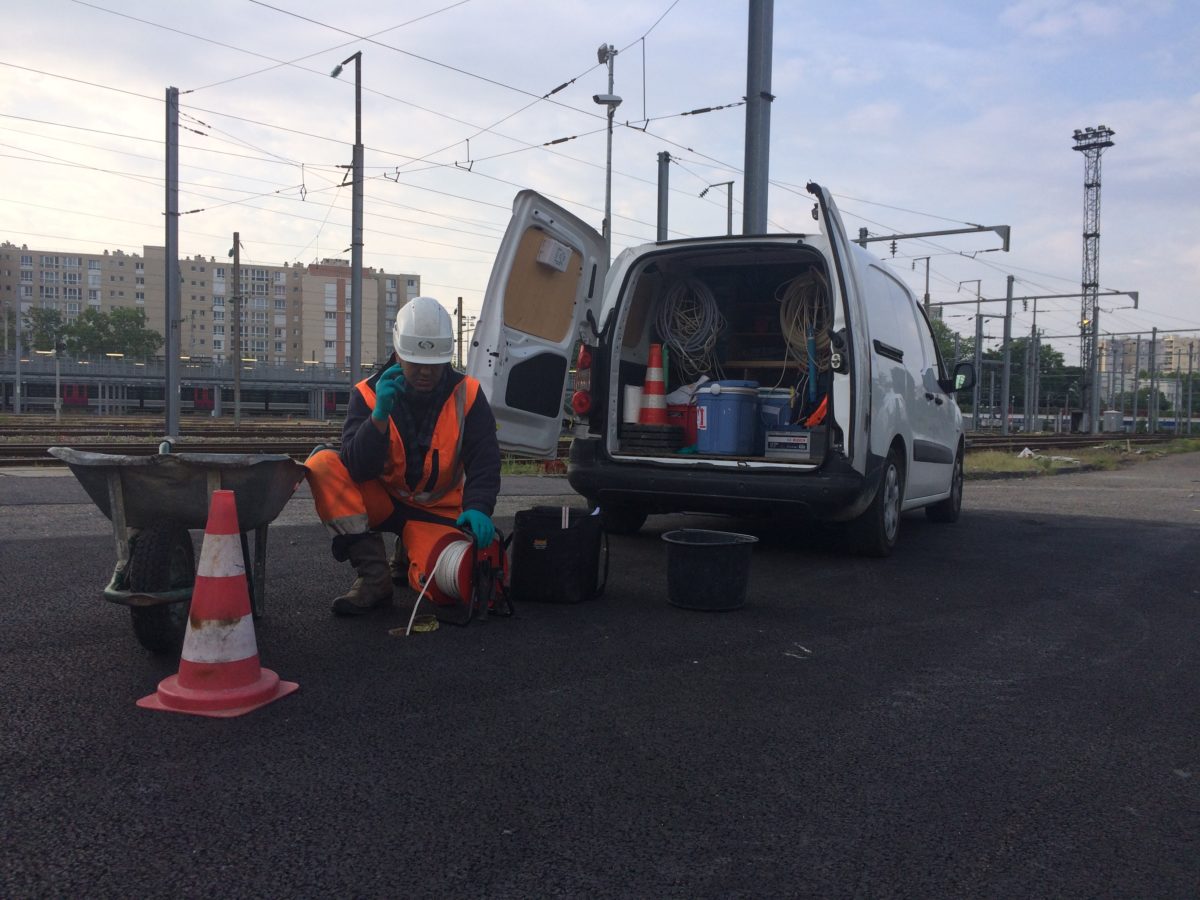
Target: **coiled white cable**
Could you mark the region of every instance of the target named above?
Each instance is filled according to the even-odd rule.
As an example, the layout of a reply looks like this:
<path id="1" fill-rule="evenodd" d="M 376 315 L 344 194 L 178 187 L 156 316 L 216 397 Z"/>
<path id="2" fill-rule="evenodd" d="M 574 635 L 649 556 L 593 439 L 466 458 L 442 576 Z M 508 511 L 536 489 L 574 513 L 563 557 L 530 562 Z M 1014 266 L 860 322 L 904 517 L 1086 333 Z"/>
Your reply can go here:
<path id="1" fill-rule="evenodd" d="M 468 540 L 453 542 L 446 546 L 439 555 L 434 565 L 432 574 L 427 576 L 415 603 L 404 635 L 409 637 L 416 616 L 417 610 L 431 583 L 435 582 L 440 590 L 453 599 L 461 601 L 457 576 L 464 554 L 469 551 L 472 543 Z"/>
<path id="2" fill-rule="evenodd" d="M 822 274 L 814 268 L 806 272 L 778 286 L 775 293 L 776 299 L 780 304 L 779 320 L 781 329 L 788 351 L 800 365 L 803 372 L 807 373 L 809 362 L 807 338 L 811 333 L 815 339 L 816 351 L 814 360 L 818 371 L 823 372 L 830 368 L 830 319 L 828 282 Z"/>
<path id="3" fill-rule="evenodd" d="M 719 362 L 714 359 L 714 349 L 720 332 L 724 329 L 726 322 L 719 309 L 711 289 L 698 278 L 686 277 L 672 282 L 664 291 L 657 310 L 656 323 L 659 334 L 671 352 L 671 358 L 685 377 L 685 381 L 690 382 L 702 375 L 722 376 Z"/>

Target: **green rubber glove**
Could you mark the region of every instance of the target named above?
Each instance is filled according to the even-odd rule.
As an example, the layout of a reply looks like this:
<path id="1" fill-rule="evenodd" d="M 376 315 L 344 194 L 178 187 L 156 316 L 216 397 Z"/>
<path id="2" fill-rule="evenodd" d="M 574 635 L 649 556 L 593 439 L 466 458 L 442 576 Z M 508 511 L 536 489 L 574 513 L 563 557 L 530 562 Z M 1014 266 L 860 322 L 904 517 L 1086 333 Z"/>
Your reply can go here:
<path id="1" fill-rule="evenodd" d="M 399 396 L 407 389 L 402 366 L 398 363 L 385 370 L 377 382 L 375 405 L 371 415 L 376 421 L 386 421 L 389 417 Z"/>
<path id="2" fill-rule="evenodd" d="M 495 528 L 491 519 L 485 514 L 478 510 L 468 509 L 461 514 L 456 521 L 456 525 L 468 527 L 473 534 L 477 548 L 485 548 L 491 544 L 495 535 Z"/>

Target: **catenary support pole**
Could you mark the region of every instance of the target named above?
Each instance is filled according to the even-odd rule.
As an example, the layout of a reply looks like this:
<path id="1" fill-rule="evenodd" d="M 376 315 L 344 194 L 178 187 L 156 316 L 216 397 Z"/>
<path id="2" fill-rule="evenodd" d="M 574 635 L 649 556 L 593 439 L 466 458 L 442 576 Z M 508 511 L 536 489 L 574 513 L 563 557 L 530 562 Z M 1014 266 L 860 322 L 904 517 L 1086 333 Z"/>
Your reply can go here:
<path id="1" fill-rule="evenodd" d="M 361 376 L 363 292 L 363 232 L 364 150 L 362 139 L 361 71 L 362 67 L 361 51 L 354 54 L 355 68 L 355 141 L 352 158 L 353 172 L 352 207 L 352 254 L 350 380 L 351 391 Z"/>
<path id="2" fill-rule="evenodd" d="M 1010 434 L 1009 421 L 1010 417 L 1009 400 L 1009 394 L 1011 382 L 1011 339 L 1012 301 L 1014 277 L 1008 274 L 1006 284 L 1007 297 L 1006 302 L 1006 309 L 1003 328 L 1003 360 L 1001 394 L 1001 434 L 1005 436 Z"/>
<path id="3" fill-rule="evenodd" d="M 930 257 L 926 256 L 924 259 L 925 265 L 925 287 L 923 297 L 923 303 L 926 314 L 930 315 L 930 293 L 929 289 L 930 271 Z"/>
<path id="4" fill-rule="evenodd" d="M 743 235 L 766 234 L 768 211 L 770 120 L 771 104 L 774 98 L 771 92 L 773 25 L 773 0 L 749 0 L 746 103 L 745 170 L 743 205 Z"/>
<path id="5" fill-rule="evenodd" d="M 463 347 L 463 334 L 464 330 L 463 313 L 463 299 L 460 295 L 457 299 L 456 309 L 457 317 L 457 347 L 458 367 L 462 370 L 465 366 Z"/>
<path id="6" fill-rule="evenodd" d="M 1173 402 L 1175 423 L 1173 432 L 1177 437 L 1181 432 L 1181 411 L 1182 385 L 1181 378 L 1180 355 L 1181 351 L 1176 350 L 1176 354 L 1174 370 L 1175 380 Z"/>
<path id="7" fill-rule="evenodd" d="M 62 403 L 61 374 L 61 363 L 60 336 L 55 335 L 55 399 L 54 406 L 56 423 L 61 423 Z"/>
<path id="8" fill-rule="evenodd" d="M 1148 352 L 1148 372 L 1150 384 L 1150 390 L 1147 402 L 1147 417 L 1148 423 L 1147 432 L 1156 433 L 1158 426 L 1158 380 L 1157 373 L 1158 365 L 1157 336 L 1157 328 L 1153 327 Z"/>
<path id="9" fill-rule="evenodd" d="M 241 386 L 242 352 L 241 338 L 242 324 L 242 285 L 240 261 L 240 232 L 233 232 L 233 243 L 232 293 L 228 287 L 226 292 L 232 307 L 232 329 L 233 335 L 231 357 L 233 368 L 234 425 L 241 426 Z"/>
<path id="10" fill-rule="evenodd" d="M 14 373 L 13 414 L 18 414 L 22 413 L 21 358 L 23 347 L 22 332 L 23 302 L 19 295 L 16 302 L 15 333 Z"/>
<path id="11" fill-rule="evenodd" d="M 1193 353 L 1195 345 L 1193 341 L 1189 341 L 1188 352 L 1187 409 L 1187 435 L 1190 436 L 1192 432 L 1194 378 L 1193 377 Z"/>
<path id="12" fill-rule="evenodd" d="M 1033 405 L 1035 418 L 1037 422 L 1037 431 L 1041 431 L 1039 398 L 1040 394 L 1040 342 L 1036 324 L 1037 314 L 1037 298 L 1033 298 L 1033 302 L 1031 333 L 1030 343 L 1032 356 L 1030 377 L 1031 381 L 1031 397 Z"/>
<path id="13" fill-rule="evenodd" d="M 1136 339 L 1135 350 L 1132 411 L 1131 415 L 1132 419 L 1132 433 L 1136 434 L 1138 430 L 1138 416 L 1140 381 L 1141 334 L 1139 334 Z"/>
<path id="14" fill-rule="evenodd" d="M 976 280 L 977 288 L 975 327 L 974 365 L 976 374 L 976 379 L 973 394 L 972 417 L 972 430 L 979 430 L 979 409 L 981 400 L 983 321 L 980 304 L 980 284 Z"/>
<path id="15" fill-rule="evenodd" d="M 1099 361 L 1099 339 L 1100 335 L 1099 326 L 1101 309 L 1097 300 L 1094 309 L 1091 326 L 1092 331 L 1091 342 L 1090 371 L 1088 375 L 1088 381 L 1091 391 L 1089 398 L 1089 406 L 1086 411 L 1090 419 L 1090 426 L 1087 430 L 1094 434 L 1099 434 L 1101 430 L 1100 416 Z"/>
<path id="16" fill-rule="evenodd" d="M 657 211 L 657 224 L 656 239 L 661 242 L 667 240 L 668 233 L 669 181 L 669 166 L 671 159 L 670 153 L 662 150 L 658 155 Z"/>
<path id="17" fill-rule="evenodd" d="M 166 416 L 165 429 L 167 438 L 177 438 L 180 433 L 180 396 L 179 385 L 181 298 L 181 276 L 178 261 L 178 88 L 168 87 L 166 93 L 166 203 L 164 279 L 165 283 L 165 375 L 164 398 Z"/>
<path id="18" fill-rule="evenodd" d="M 727 193 L 727 236 L 732 236 L 733 218 L 733 212 L 732 208 L 733 200 L 733 181 L 729 181 L 726 185 Z"/>
<path id="19" fill-rule="evenodd" d="M 606 150 L 605 208 L 602 235 L 605 244 L 606 264 L 612 261 L 612 224 L 611 220 L 612 194 L 612 147 L 615 111 L 618 101 L 614 94 L 614 62 L 617 51 L 613 45 L 604 43 L 598 51 L 598 60 L 607 65 L 608 89 L 605 99 L 607 124 Z"/>

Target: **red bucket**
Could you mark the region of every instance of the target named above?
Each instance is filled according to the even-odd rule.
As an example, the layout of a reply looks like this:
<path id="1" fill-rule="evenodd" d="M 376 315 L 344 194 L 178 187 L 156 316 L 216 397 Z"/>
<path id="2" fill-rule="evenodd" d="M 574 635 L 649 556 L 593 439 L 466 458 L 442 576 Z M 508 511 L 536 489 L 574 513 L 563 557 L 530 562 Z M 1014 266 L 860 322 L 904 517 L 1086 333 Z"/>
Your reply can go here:
<path id="1" fill-rule="evenodd" d="M 684 446 L 691 446 L 697 443 L 697 435 L 696 406 L 687 404 L 667 404 L 667 419 L 669 425 L 684 428 Z"/>

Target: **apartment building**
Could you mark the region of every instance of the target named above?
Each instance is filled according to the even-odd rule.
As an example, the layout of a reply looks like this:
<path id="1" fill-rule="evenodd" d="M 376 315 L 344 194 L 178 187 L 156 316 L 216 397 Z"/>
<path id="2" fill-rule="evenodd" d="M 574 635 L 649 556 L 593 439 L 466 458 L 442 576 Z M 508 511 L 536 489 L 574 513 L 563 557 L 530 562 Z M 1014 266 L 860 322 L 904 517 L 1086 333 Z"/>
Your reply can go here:
<path id="1" fill-rule="evenodd" d="M 240 357 L 276 365 L 321 364 L 340 368 L 349 364 L 351 334 L 352 270 L 349 260 L 325 259 L 317 263 L 270 266 L 248 263 L 241 265 Z M 0 303 L 6 309 L 57 308 L 68 322 L 90 307 L 105 312 L 123 306 L 144 310 L 148 327 L 165 336 L 165 248 L 145 245 L 141 255 L 118 250 L 86 255 L 4 242 L 0 246 Z M 178 260 L 181 278 L 181 356 L 223 363 L 234 353 L 236 312 L 232 262 L 198 255 Z M 375 365 L 391 353 L 391 325 L 400 306 L 420 293 L 420 275 L 396 274 L 363 268 L 362 364 Z"/>
<path id="2" fill-rule="evenodd" d="M 1140 338 L 1116 338 L 1099 343 L 1098 367 L 1101 372 L 1128 373 L 1155 371 L 1166 374 L 1196 372 L 1200 371 L 1200 337 L 1193 335 L 1159 334 L 1153 348 L 1155 364 L 1151 365 L 1151 348 L 1150 333 Z"/>

